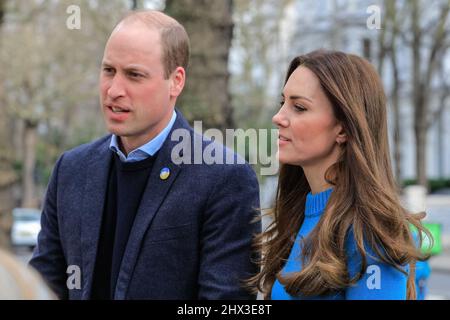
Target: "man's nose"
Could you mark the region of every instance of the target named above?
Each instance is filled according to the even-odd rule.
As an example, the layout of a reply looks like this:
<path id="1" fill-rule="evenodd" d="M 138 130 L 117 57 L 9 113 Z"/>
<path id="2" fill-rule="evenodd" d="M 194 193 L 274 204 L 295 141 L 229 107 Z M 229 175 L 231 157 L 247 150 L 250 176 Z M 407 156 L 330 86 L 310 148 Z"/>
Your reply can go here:
<path id="1" fill-rule="evenodd" d="M 113 100 L 123 96 L 125 95 L 125 87 L 122 79 L 117 75 L 115 75 L 113 79 L 111 81 L 111 85 L 107 91 L 107 95 Z"/>

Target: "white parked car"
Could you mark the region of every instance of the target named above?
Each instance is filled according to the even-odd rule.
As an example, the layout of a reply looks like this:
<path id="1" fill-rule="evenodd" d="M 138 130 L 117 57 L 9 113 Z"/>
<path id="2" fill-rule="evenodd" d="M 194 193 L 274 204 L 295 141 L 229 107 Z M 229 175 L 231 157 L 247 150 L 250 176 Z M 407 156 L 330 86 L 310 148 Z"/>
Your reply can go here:
<path id="1" fill-rule="evenodd" d="M 37 236 L 40 231 L 41 227 L 40 223 L 41 213 L 40 209 L 22 208 L 15 208 L 12 213 L 13 217 L 13 222 L 11 232 L 11 244 L 14 246 L 22 246 L 35 247 L 37 243 Z"/>

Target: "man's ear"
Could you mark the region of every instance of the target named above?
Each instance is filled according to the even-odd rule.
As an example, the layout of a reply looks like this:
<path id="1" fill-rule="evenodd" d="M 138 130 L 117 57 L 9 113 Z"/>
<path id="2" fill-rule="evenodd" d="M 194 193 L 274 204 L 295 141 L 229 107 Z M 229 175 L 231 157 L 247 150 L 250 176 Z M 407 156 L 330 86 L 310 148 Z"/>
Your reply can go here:
<path id="1" fill-rule="evenodd" d="M 183 89 L 184 88 L 186 75 L 185 70 L 183 67 L 177 67 L 172 73 L 170 76 L 170 93 L 171 97 L 178 97 L 181 93 Z"/>

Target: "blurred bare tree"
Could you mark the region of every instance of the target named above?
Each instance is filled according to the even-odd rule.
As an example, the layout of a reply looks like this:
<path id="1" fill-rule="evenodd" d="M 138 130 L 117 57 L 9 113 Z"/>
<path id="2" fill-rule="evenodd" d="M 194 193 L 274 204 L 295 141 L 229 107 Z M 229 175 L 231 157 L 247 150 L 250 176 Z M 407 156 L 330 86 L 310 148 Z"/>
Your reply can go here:
<path id="1" fill-rule="evenodd" d="M 378 70 L 379 74 L 383 74 L 384 68 L 384 63 L 387 58 L 391 68 L 392 84 L 390 95 L 388 100 L 393 112 L 393 146 L 394 168 L 395 176 L 399 182 L 402 176 L 402 154 L 401 149 L 402 141 L 402 137 L 400 109 L 400 101 L 401 81 L 399 72 L 398 59 L 399 58 L 398 49 L 399 34 L 401 27 L 400 23 L 405 17 L 406 11 L 396 5 L 396 1 L 384 0 L 385 14 L 379 35 L 379 39 Z"/>
<path id="2" fill-rule="evenodd" d="M 0 28 L 2 24 L 3 23 L 4 11 L 6 0 L 0 0 Z"/>
<path id="3" fill-rule="evenodd" d="M 440 153 L 438 157 L 438 170 L 440 178 L 445 176 L 445 163 L 443 154 L 445 150 L 445 146 L 448 145 L 448 141 L 444 141 L 444 135 L 448 125 L 445 121 L 444 112 L 447 108 L 448 111 L 450 107 L 450 75 L 447 71 L 445 67 L 445 59 L 441 59 L 438 67 L 439 73 L 439 81 L 441 84 L 442 88 L 441 92 L 439 96 L 439 107 L 434 113 L 431 119 L 431 123 L 435 124 L 437 121 L 438 133 L 438 152 Z"/>
<path id="4" fill-rule="evenodd" d="M 234 127 L 233 112 L 229 90 L 229 79 L 228 62 L 233 30 L 232 12 L 233 8 L 233 0 L 166 0 L 166 13 L 178 20 L 186 29 L 190 37 L 191 43 L 191 61 L 187 73 L 187 80 L 186 87 L 177 104 L 189 121 L 202 120 L 204 128 L 217 128 L 221 130 Z"/>
<path id="5" fill-rule="evenodd" d="M 5 92 L 0 110 L 8 118 L 8 132 L 1 138 L 6 144 L 7 150 L 12 150 L 12 160 L 21 173 L 22 188 L 21 207 L 37 207 L 40 199 L 36 191 L 37 165 L 48 175 L 58 154 L 65 148 L 90 140 L 104 130 L 97 97 L 97 80 L 103 48 L 109 33 L 114 25 L 127 8 L 124 1 L 107 2 L 99 1 L 71 1 L 45 2 L 34 0 L 30 1 L 9 2 L 5 16 L 2 37 L 2 50 L 0 56 L 0 69 L 4 76 L 0 80 Z M 66 22 L 70 15 L 66 10 L 72 5 L 79 5 L 81 14 L 81 28 L 72 30 L 67 27 Z"/>
<path id="6" fill-rule="evenodd" d="M 388 61 L 392 75 L 391 82 L 390 103 L 393 113 L 394 150 L 395 170 L 397 178 L 401 177 L 401 156 L 402 136 L 400 107 L 401 93 L 403 87 L 410 90 L 411 103 L 414 116 L 413 122 L 415 141 L 416 174 L 418 183 L 427 187 L 427 136 L 431 127 L 446 106 L 446 102 L 448 89 L 443 78 L 439 79 L 439 72 L 444 69 L 443 61 L 449 51 L 450 41 L 449 14 L 450 0 L 439 0 L 431 3 L 422 0 L 396 1 L 384 0 L 385 15 L 379 38 L 379 71 L 382 75 L 384 68 L 384 62 Z M 401 68 L 400 62 L 410 59 L 409 69 Z M 436 93 L 442 97 L 435 100 Z M 409 75 L 406 81 L 404 75 Z M 443 156 L 439 156 L 440 161 Z"/>
<path id="7" fill-rule="evenodd" d="M 445 0 L 434 2 L 434 9 L 437 10 L 437 19 L 433 19 L 431 25 L 423 25 L 424 17 L 425 7 L 430 8 L 430 4 L 426 1 L 412 0 L 406 3 L 410 4 L 410 18 L 412 34 L 412 39 L 405 39 L 411 50 L 413 71 L 412 78 L 413 84 L 412 84 L 414 115 L 414 128 L 416 143 L 416 167 L 418 183 L 427 187 L 426 160 L 427 134 L 433 120 L 433 110 L 430 110 L 430 101 L 433 95 L 433 84 L 438 73 L 439 62 L 444 58 L 450 45 L 450 33 L 448 19 L 450 7 L 450 0 Z"/>
<path id="8" fill-rule="evenodd" d="M 294 0 L 235 0 L 235 8 L 234 12 L 235 28 L 233 43 L 233 49 L 238 57 L 239 65 L 230 65 L 233 70 L 232 83 L 233 104 L 235 105 L 235 120 L 239 127 L 272 127 L 271 119 L 277 107 L 288 62 L 288 53 L 282 51 L 281 26 L 287 6 Z"/>

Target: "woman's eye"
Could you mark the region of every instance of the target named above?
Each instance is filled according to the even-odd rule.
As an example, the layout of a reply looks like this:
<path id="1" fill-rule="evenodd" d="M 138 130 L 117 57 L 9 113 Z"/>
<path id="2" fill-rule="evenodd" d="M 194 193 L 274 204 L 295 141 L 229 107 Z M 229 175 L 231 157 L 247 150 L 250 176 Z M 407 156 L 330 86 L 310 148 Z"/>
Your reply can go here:
<path id="1" fill-rule="evenodd" d="M 103 71 L 106 73 L 113 73 L 113 69 L 108 67 L 104 67 L 106 68 L 103 68 Z"/>
<path id="2" fill-rule="evenodd" d="M 283 100 L 282 99 L 279 103 L 279 105 L 281 108 L 284 104 L 286 102 Z"/>
<path id="3" fill-rule="evenodd" d="M 307 109 L 300 105 L 296 105 L 298 104 L 294 105 L 294 108 L 298 111 L 306 111 Z"/>

